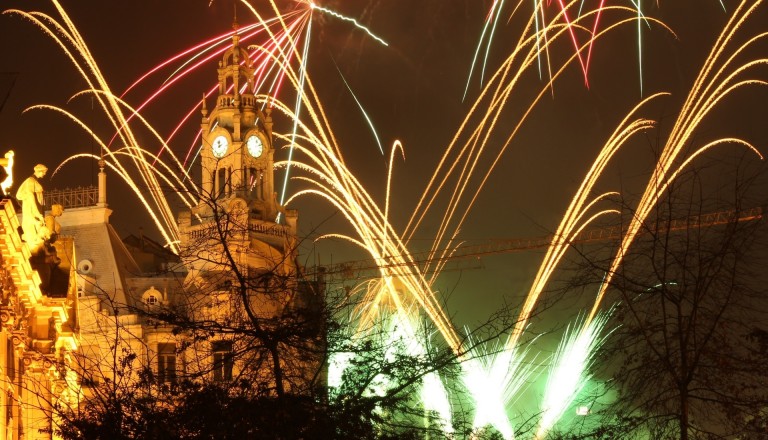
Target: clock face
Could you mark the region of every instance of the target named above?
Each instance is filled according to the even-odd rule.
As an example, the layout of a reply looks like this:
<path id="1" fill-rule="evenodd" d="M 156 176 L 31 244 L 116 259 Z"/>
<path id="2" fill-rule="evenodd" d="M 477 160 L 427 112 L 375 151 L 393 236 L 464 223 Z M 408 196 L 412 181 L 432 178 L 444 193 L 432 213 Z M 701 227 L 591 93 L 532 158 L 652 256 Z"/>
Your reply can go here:
<path id="1" fill-rule="evenodd" d="M 246 143 L 248 152 L 252 157 L 257 158 L 261 156 L 263 152 L 263 143 L 260 137 L 256 135 L 252 135 L 248 137 Z"/>
<path id="2" fill-rule="evenodd" d="M 226 154 L 228 147 L 228 141 L 225 135 L 219 135 L 213 140 L 212 147 L 212 151 L 213 155 L 217 158 L 222 158 Z"/>

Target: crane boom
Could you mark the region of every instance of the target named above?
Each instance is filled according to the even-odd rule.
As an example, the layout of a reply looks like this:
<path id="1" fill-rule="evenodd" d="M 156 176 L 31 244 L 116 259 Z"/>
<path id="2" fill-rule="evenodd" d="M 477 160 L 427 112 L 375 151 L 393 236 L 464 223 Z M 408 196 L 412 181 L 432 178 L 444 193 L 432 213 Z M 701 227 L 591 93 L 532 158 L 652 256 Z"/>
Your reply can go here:
<path id="1" fill-rule="evenodd" d="M 423 252 L 411 254 L 413 261 L 405 263 L 367 259 L 346 262 L 325 266 L 324 274 L 340 274 L 343 278 L 356 279 L 369 278 L 376 275 L 364 275 L 368 272 L 373 272 L 383 267 L 399 267 L 408 266 L 423 267 L 428 263 L 435 263 L 448 260 L 477 259 L 483 256 L 524 251 L 545 248 L 549 246 L 555 238 L 554 233 L 546 236 L 529 238 L 492 239 L 480 244 L 458 246 L 448 257 L 433 257 L 431 253 Z M 763 207 L 757 207 L 746 210 L 732 210 L 715 212 L 662 222 L 654 226 L 654 230 L 663 231 L 675 231 L 707 227 L 737 222 L 749 221 L 762 219 L 763 213 Z M 622 236 L 624 229 L 624 225 L 613 225 L 583 231 L 570 241 L 570 245 L 615 240 L 619 240 Z M 464 269 L 477 267 L 464 267 Z"/>
<path id="2" fill-rule="evenodd" d="M 0 114 L 9 98 L 14 87 L 18 76 L 18 72 L 0 72 L 0 75 L 5 75 L 12 76 L 11 83 L 5 95 L 0 103 Z"/>

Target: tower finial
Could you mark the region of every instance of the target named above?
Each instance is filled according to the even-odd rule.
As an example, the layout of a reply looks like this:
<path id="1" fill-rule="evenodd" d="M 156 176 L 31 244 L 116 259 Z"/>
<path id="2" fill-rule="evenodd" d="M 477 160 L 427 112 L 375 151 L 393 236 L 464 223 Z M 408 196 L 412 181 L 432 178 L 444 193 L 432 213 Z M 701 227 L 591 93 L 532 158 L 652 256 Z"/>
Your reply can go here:
<path id="1" fill-rule="evenodd" d="M 204 92 L 202 96 L 202 101 L 201 112 L 203 116 L 203 117 L 207 117 L 208 114 L 206 102 L 206 96 Z"/>
<path id="2" fill-rule="evenodd" d="M 236 34 L 238 29 L 237 16 L 237 0 L 236 0 L 234 1 L 233 2 L 233 10 L 234 8 L 233 15 L 233 23 L 232 27 Z"/>
<path id="3" fill-rule="evenodd" d="M 103 157 L 98 161 L 99 168 L 98 179 L 98 195 L 97 206 L 102 207 L 106 207 L 107 205 L 106 197 L 107 197 L 106 179 L 106 175 L 105 170 L 106 162 Z"/>

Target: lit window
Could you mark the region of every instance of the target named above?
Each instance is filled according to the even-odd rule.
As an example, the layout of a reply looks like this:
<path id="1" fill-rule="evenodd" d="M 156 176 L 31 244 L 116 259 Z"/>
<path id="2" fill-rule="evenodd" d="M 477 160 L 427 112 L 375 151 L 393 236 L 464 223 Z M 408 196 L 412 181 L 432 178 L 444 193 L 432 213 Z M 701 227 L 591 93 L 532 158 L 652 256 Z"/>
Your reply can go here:
<path id="1" fill-rule="evenodd" d="M 157 357 L 158 361 L 157 370 L 158 383 L 171 383 L 176 381 L 176 347 L 175 343 L 158 343 L 158 353 Z"/>
<path id="2" fill-rule="evenodd" d="M 213 363 L 213 380 L 219 382 L 232 380 L 233 358 L 232 341 L 214 341 L 212 345 Z"/>

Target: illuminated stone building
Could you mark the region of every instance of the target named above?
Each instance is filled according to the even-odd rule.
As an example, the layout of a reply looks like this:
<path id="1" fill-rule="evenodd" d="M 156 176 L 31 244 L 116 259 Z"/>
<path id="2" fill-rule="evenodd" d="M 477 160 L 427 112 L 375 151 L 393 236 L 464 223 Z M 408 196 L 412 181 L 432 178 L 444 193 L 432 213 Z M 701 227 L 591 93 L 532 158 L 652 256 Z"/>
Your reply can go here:
<path id="1" fill-rule="evenodd" d="M 18 217 L 10 200 L 0 201 L 0 282 L 4 286 L 0 311 L 0 378 L 4 389 L 0 396 L 0 439 L 51 439 L 55 422 L 51 409 L 56 403 L 75 406 L 106 381 L 137 380 L 139 371 L 151 371 L 158 386 L 184 376 L 200 380 L 225 381 L 241 373 L 251 361 L 232 359 L 233 350 L 243 351 L 243 341 L 218 333 L 205 340 L 188 341 L 185 334 L 155 318 L 152 312 L 168 310 L 185 311 L 194 319 L 233 323 L 245 319 L 261 319 L 275 324 L 286 310 L 318 305 L 322 283 L 299 281 L 296 248 L 297 212 L 279 206 L 274 188 L 274 151 L 270 110 L 252 94 L 254 69 L 236 34 L 218 66 L 219 94 L 209 112 L 204 99 L 202 109 L 201 195 L 198 205 L 178 214 L 181 253 L 178 257 L 141 233 L 121 239 L 109 221 L 112 211 L 107 205 L 105 164 L 101 162 L 97 188 L 56 191 L 46 189 L 46 206 L 63 205 L 65 210 L 48 214 L 60 227 L 57 239 L 44 242 L 48 251 L 37 255 L 21 238 Z M 319 363 L 305 360 L 284 366 L 291 377 L 315 376 Z M 248 292 L 246 305 L 239 293 Z"/>
<path id="2" fill-rule="evenodd" d="M 254 88 L 254 70 L 247 52 L 239 44 L 239 36 L 235 33 L 231 47 L 225 51 L 218 67 L 218 96 L 210 113 L 204 99 L 202 105 L 201 197 L 198 204 L 188 211 L 180 213 L 178 219 L 181 237 L 181 257 L 189 273 L 185 283 L 189 310 L 194 310 L 194 319 L 198 321 L 225 321 L 246 327 L 259 319 L 266 326 L 272 325 L 291 308 L 305 307 L 318 297 L 318 285 L 298 281 L 297 248 L 296 232 L 298 213 L 279 206 L 274 187 L 274 152 L 271 110 L 251 92 Z M 221 368 L 220 359 L 227 359 L 227 352 L 247 353 L 248 338 L 216 337 L 194 347 L 193 352 L 206 358 L 214 358 L 216 379 L 237 376 L 245 365 L 260 365 L 264 361 L 249 357 Z M 294 377 L 308 376 L 313 377 L 314 373 L 299 371 L 312 364 L 300 363 L 285 364 L 286 373 Z M 249 371 L 250 377 L 259 383 L 259 371 Z"/>
<path id="3" fill-rule="evenodd" d="M 60 194 L 71 199 L 60 220 L 64 235 L 73 238 L 77 259 L 71 263 L 77 269 L 79 300 L 79 334 L 85 383 L 91 385 L 114 379 L 116 369 L 121 367 L 120 357 L 106 355 L 115 351 L 138 355 L 138 367 L 149 366 L 159 382 L 171 382 L 182 376 L 213 380 L 226 380 L 240 372 L 243 364 L 231 361 L 230 355 L 238 342 L 216 335 L 209 340 L 191 345 L 169 327 L 153 317 L 153 313 L 166 310 L 189 313 L 191 319 L 235 322 L 244 318 L 240 298 L 233 297 L 233 268 L 263 286 L 275 277 L 283 280 L 276 295 L 263 295 L 252 306 L 261 318 L 273 317 L 290 304 L 296 304 L 298 295 L 304 295 L 314 287 L 296 280 L 296 211 L 282 209 L 277 203 L 274 188 L 274 153 L 270 112 L 261 110 L 254 95 L 249 92 L 237 92 L 246 84 L 245 90 L 252 90 L 254 72 L 236 34 L 232 46 L 224 54 L 218 68 L 219 93 L 210 114 L 203 102 L 200 202 L 190 210 L 179 213 L 181 258 L 169 253 L 159 244 L 141 234 L 121 240 L 108 221 L 112 211 L 106 205 L 106 175 L 100 171 L 98 191 L 76 196 L 72 192 Z"/>
<path id="4" fill-rule="evenodd" d="M 106 175 L 101 168 L 98 189 L 82 189 L 48 193 L 50 202 L 61 202 L 67 206 L 59 221 L 62 227 L 62 235 L 73 240 L 76 258 L 70 262 L 77 272 L 78 314 L 78 336 L 80 344 L 79 372 L 84 391 L 105 381 L 114 381 L 120 374 L 135 375 L 145 366 L 152 367 L 157 358 L 157 345 L 173 338 L 171 329 L 156 325 L 143 311 L 172 302 L 174 294 L 180 291 L 184 278 L 183 268 L 152 265 L 154 259 L 147 257 L 139 241 L 130 240 L 127 246 L 109 222 L 112 211 L 106 204 Z M 126 356 L 136 357 L 134 363 L 124 363 Z M 170 258 L 165 261 L 172 263 L 174 259 Z"/>
<path id="5" fill-rule="evenodd" d="M 77 296 L 74 269 L 66 262 L 74 258 L 73 241 L 69 239 L 47 240 L 48 249 L 32 248 L 22 240 L 19 231 L 20 222 L 14 210 L 12 202 L 8 199 L 0 201 L 0 283 L 3 288 L 0 303 L 0 400 L 0 436 L 4 439 L 47 439 L 52 437 L 52 405 L 68 406 L 78 402 L 79 387 L 76 372 L 78 347 L 77 326 Z"/>

